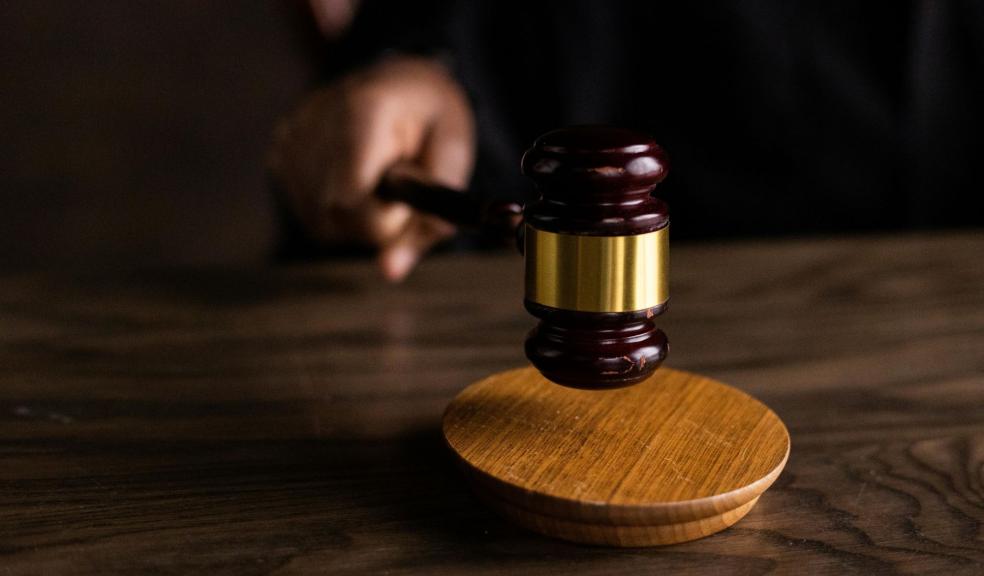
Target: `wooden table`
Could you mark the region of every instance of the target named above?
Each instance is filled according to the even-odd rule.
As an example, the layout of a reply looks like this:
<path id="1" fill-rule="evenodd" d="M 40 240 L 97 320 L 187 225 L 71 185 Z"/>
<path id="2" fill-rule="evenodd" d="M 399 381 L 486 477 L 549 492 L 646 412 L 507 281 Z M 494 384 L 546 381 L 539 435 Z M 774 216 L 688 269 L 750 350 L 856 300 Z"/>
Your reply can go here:
<path id="1" fill-rule="evenodd" d="M 661 574 L 673 571 L 712 574 L 984 573 L 984 233 L 675 246 L 673 254 L 673 304 L 663 323 L 672 340 L 671 366 L 703 372 L 751 392 L 774 408 L 789 426 L 794 446 L 789 464 L 777 483 L 740 524 L 708 539 L 665 548 L 624 550 L 572 545 L 527 533 L 495 517 L 471 496 L 442 445 L 438 424 L 443 408 L 461 387 L 494 371 L 524 364 L 520 342 L 533 321 L 521 308 L 521 261 L 516 255 L 449 255 L 428 260 L 403 286 L 384 286 L 369 263 L 335 263 L 277 269 L 5 273 L 0 282 L 0 574 L 298 574 L 436 574 Z"/>

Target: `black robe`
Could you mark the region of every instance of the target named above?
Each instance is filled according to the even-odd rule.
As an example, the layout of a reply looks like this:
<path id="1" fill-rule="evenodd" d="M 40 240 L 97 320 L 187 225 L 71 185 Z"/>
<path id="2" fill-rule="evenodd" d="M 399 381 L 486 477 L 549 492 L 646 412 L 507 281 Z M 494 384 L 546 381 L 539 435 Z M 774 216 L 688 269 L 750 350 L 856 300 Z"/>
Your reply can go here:
<path id="1" fill-rule="evenodd" d="M 480 137 L 475 189 L 517 199 L 532 192 L 518 169 L 520 155 L 538 134 L 556 127 L 580 123 L 610 123 L 651 133 L 670 153 L 672 171 L 657 193 L 671 204 L 674 238 L 787 234 L 981 225 L 984 187 L 981 138 L 984 133 L 984 3 L 972 0 L 918 0 L 906 2 L 720 0 L 711 2 L 525 1 L 389 2 L 366 0 L 345 40 L 327 49 L 329 74 L 338 74 L 390 51 L 433 54 L 445 59 L 473 99 Z"/>

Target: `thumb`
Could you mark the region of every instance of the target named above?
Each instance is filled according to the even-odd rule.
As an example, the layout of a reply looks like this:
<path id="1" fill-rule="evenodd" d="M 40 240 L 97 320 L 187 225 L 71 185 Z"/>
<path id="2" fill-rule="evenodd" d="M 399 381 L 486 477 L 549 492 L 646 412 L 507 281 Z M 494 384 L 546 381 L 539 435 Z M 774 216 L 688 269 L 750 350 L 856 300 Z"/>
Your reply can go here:
<path id="1" fill-rule="evenodd" d="M 428 250 L 436 244 L 452 236 L 455 231 L 455 227 L 442 219 L 432 216 L 420 214 L 415 214 L 400 235 L 381 249 L 378 260 L 380 268 L 384 276 L 390 281 L 397 282 L 406 277 Z"/>

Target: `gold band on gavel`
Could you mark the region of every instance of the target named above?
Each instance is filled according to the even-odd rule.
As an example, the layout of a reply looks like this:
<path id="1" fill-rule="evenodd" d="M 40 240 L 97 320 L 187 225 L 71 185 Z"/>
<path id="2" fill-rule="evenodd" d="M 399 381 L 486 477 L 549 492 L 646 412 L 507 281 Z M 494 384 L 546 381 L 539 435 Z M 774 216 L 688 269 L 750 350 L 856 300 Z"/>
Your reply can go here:
<path id="1" fill-rule="evenodd" d="M 594 236 L 563 234 L 543 231 L 527 225 L 525 231 L 526 299 L 551 308 L 590 312 L 621 312 L 643 310 L 665 303 L 668 298 L 668 265 L 669 227 L 645 234 L 624 236 Z"/>

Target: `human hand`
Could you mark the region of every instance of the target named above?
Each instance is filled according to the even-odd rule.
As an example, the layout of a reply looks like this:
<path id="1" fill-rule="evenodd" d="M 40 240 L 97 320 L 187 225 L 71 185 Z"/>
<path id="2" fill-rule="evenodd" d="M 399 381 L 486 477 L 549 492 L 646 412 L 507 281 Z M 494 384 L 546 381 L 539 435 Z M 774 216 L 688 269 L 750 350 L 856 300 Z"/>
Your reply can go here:
<path id="1" fill-rule="evenodd" d="M 390 57 L 365 70 L 355 72 L 312 94 L 276 128 L 268 165 L 285 190 L 289 206 L 312 238 L 320 242 L 359 241 L 379 248 L 379 265 L 385 277 L 396 282 L 406 276 L 431 246 L 455 234 L 454 226 L 435 217 L 415 211 L 406 204 L 381 201 L 372 194 L 389 166 L 408 161 L 419 167 L 421 175 L 438 184 L 461 190 L 467 186 L 474 163 L 475 139 L 473 115 L 465 93 L 440 63 L 430 59 L 411 57 Z"/>

